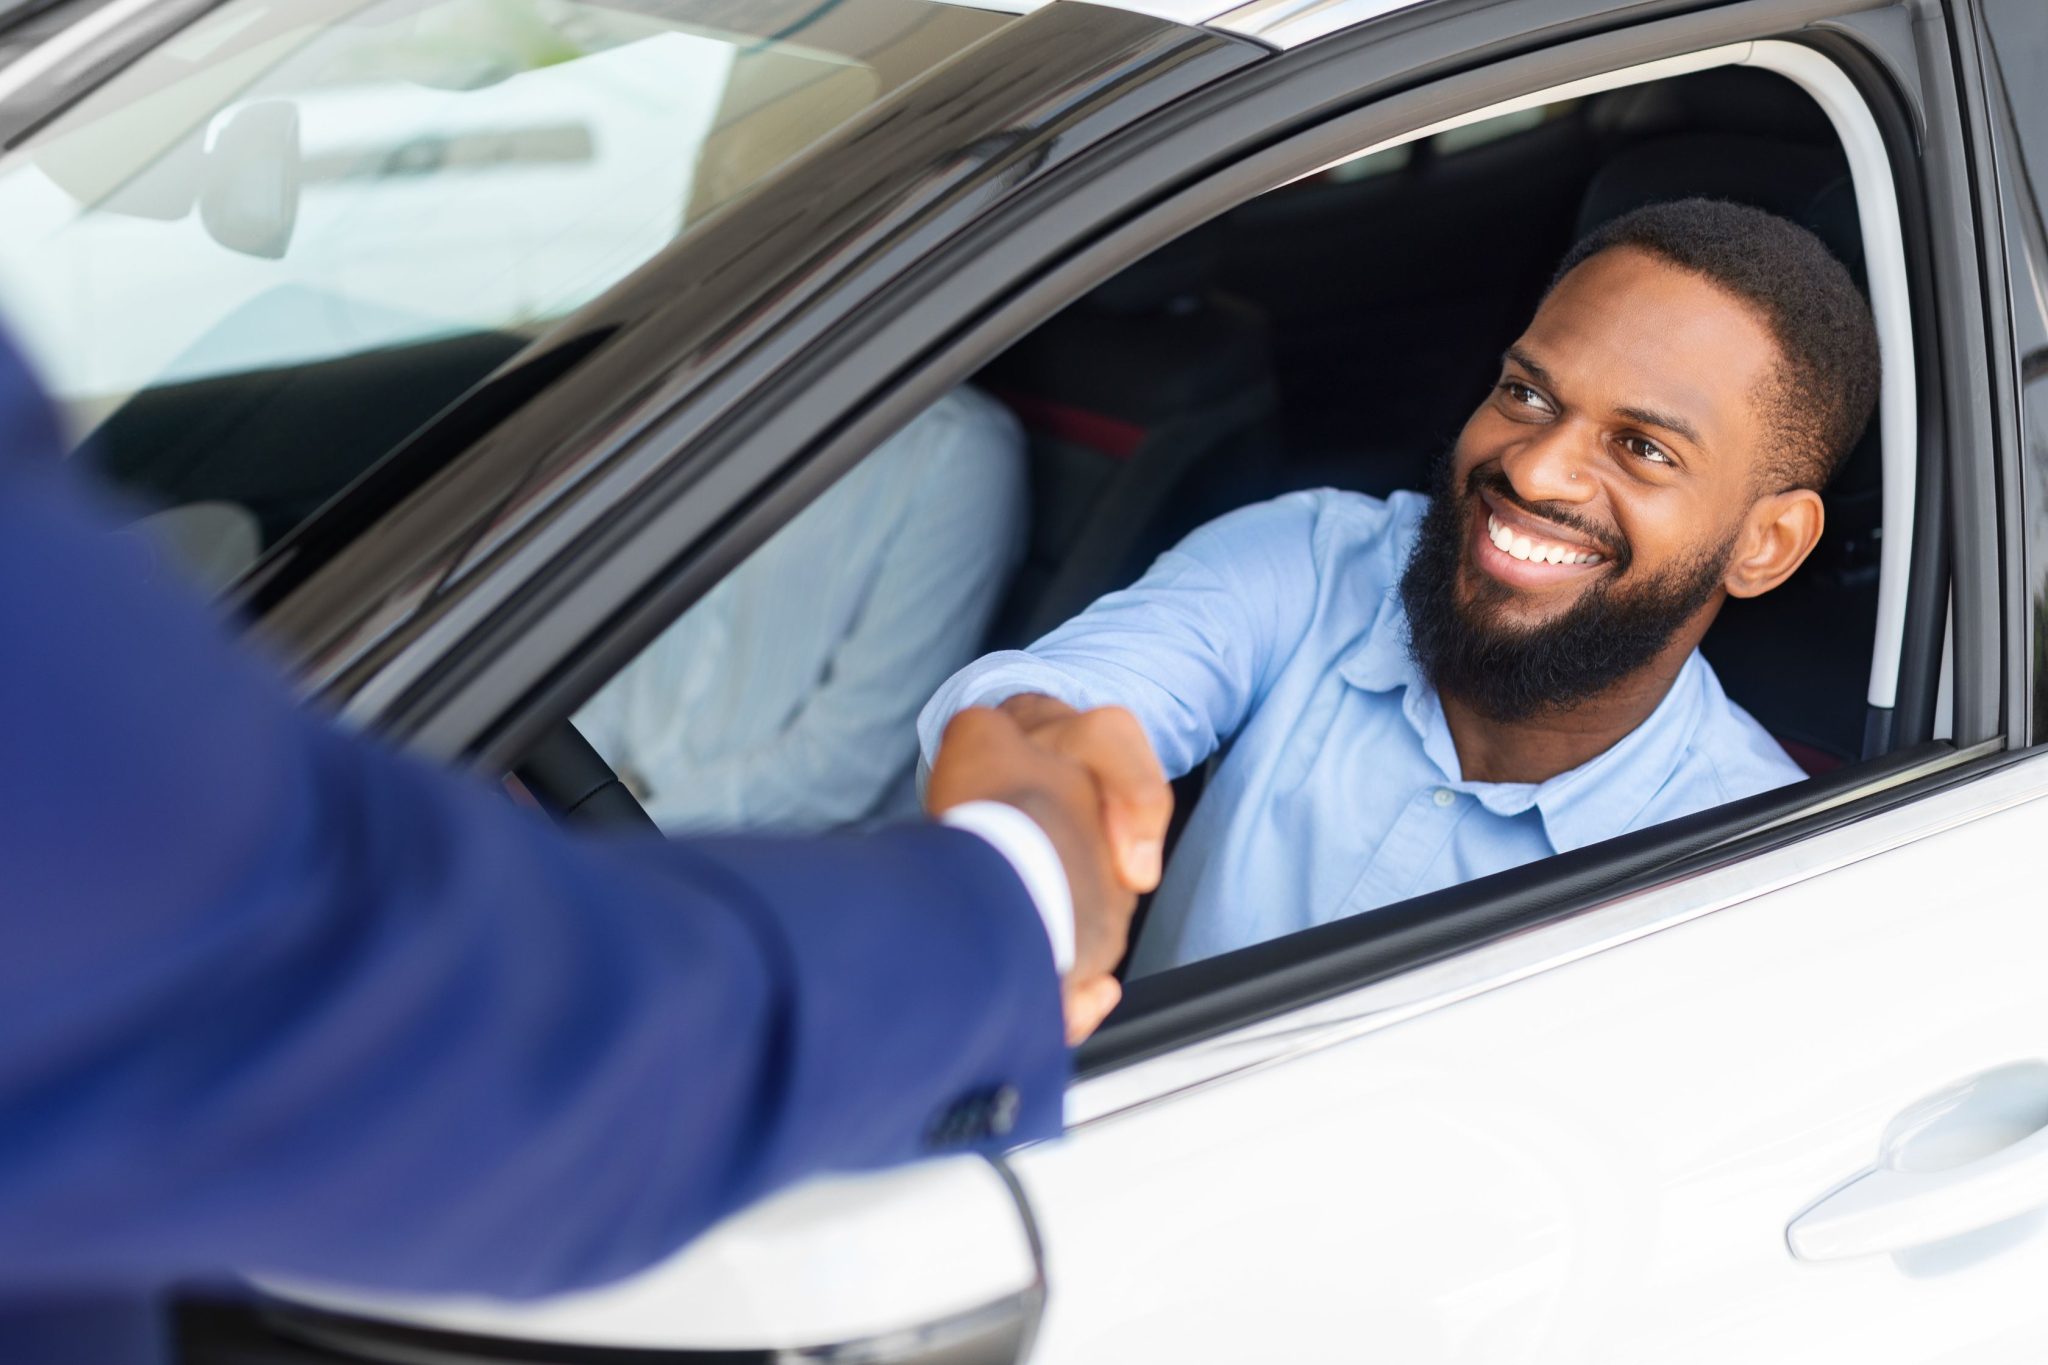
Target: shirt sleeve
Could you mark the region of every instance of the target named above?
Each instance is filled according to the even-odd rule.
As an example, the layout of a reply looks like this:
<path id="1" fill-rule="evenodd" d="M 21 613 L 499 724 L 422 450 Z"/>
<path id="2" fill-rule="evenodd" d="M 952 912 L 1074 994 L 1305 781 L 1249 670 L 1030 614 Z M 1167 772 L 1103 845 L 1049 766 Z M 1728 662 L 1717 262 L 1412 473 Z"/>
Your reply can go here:
<path id="1" fill-rule="evenodd" d="M 1236 731 L 1260 701 L 1309 625 L 1318 590 L 1313 538 L 1322 495 L 1304 492 L 1237 510 L 1201 527 L 1164 555 L 1132 587 L 1109 594 L 1025 650 L 990 653 L 945 681 L 917 720 L 922 756 L 929 764 L 946 724 L 957 711 L 1027 693 L 1045 694 L 1082 710 L 1115 704 L 1130 710 L 1142 725 L 1167 773 L 1175 778 L 1199 765 Z"/>
<path id="2" fill-rule="evenodd" d="M 57 460 L 52 419 L 0 348 L 0 714 L 9 726 L 7 780 L 0 784 L 0 1209 L 0 1285 L 32 1295 L 41 1285 L 147 1283 L 228 1266 L 424 1292 L 552 1293 L 621 1276 L 662 1257 L 722 1215 L 803 1174 L 900 1162 L 945 1141 L 992 1147 L 1057 1132 L 1067 1066 L 1057 982 L 1042 922 L 1009 862 L 981 838 L 927 823 L 834 839 L 577 840 L 476 784 L 337 729 L 293 704 L 274 670 L 223 633 L 136 538 L 117 536 Z M 957 1119 L 1003 1113 L 1003 1131 Z"/>
<path id="3" fill-rule="evenodd" d="M 1071 885 L 1051 839 L 1030 816 L 1013 806 L 994 801 L 974 801 L 950 809 L 940 817 L 941 824 L 978 834 L 1004 856 L 1025 886 L 1044 924 L 1057 970 L 1063 975 L 1073 967 L 1076 953 L 1076 929 Z"/>

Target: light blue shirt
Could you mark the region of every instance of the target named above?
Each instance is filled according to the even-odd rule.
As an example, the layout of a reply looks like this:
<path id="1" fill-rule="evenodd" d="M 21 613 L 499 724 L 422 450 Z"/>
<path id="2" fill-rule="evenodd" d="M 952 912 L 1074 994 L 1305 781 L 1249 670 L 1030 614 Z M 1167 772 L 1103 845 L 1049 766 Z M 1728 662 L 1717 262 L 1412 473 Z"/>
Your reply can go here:
<path id="1" fill-rule="evenodd" d="M 919 704 L 947 674 L 974 657 L 1024 547 L 1029 505 L 1024 438 L 1015 418 L 992 397 L 961 387 L 942 397 L 831 487 L 686 612 L 573 716 L 578 728 L 635 793 L 654 822 L 670 833 L 748 826 L 811 830 L 916 810 L 914 719 Z"/>
<path id="2" fill-rule="evenodd" d="M 1029 648 L 984 656 L 948 680 L 920 714 L 920 739 L 928 760 L 947 719 L 960 709 L 1034 691 L 1082 708 L 1119 704 L 1136 714 L 1168 774 L 1177 777 L 1229 746 L 1177 847 L 1133 960 L 1134 974 L 1164 969 L 1388 904 L 1799 780 L 1803 775 L 1766 732 L 1724 694 L 1709 664 L 1695 651 L 1651 716 L 1601 756 L 1539 784 L 1466 781 L 1438 698 L 1411 660 L 1398 584 L 1427 504 L 1422 496 L 1401 492 L 1386 500 L 1322 489 L 1239 509 L 1195 531 L 1129 589 L 1110 594 Z"/>

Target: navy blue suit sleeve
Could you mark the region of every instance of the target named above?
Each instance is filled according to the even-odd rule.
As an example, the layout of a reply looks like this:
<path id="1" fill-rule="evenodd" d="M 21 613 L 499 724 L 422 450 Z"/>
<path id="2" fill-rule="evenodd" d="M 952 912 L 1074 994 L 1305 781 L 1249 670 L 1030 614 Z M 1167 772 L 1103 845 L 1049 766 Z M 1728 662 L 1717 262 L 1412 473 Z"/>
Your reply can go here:
<path id="1" fill-rule="evenodd" d="M 960 1099 L 1013 1086 L 1023 1101 L 1011 1139 L 1056 1133 L 1066 1066 L 1056 977 L 1038 916 L 1005 861 L 974 836 L 922 824 L 844 839 L 590 840 L 570 837 L 486 787 L 344 733 L 294 705 L 275 672 L 211 620 L 138 537 L 115 533 L 59 461 L 53 420 L 4 346 L 0 350 L 0 716 L 7 762 L 0 788 L 0 1287 L 149 1281 L 217 1266 L 260 1268 L 424 1291 L 553 1292 L 631 1272 L 759 1194 L 810 1172 L 894 1163 L 926 1150 L 935 1121 Z"/>

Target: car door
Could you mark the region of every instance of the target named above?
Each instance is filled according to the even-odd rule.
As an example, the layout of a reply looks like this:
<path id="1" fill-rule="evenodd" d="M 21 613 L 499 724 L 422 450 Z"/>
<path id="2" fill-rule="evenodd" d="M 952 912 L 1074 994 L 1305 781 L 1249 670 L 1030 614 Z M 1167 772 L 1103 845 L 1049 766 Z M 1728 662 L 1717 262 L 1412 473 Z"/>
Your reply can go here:
<path id="1" fill-rule="evenodd" d="M 1362 956 L 1353 983 L 1277 943 L 1206 965 L 1201 981 L 1152 992 L 1181 1022 L 1120 1048 L 1110 1039 L 1072 1097 L 1069 1138 L 1013 1157 L 1044 1241 L 1049 1291 L 1040 1360 L 1389 1358 L 1410 1361 L 2024 1360 L 2048 1352 L 2048 1315 L 2036 1291 L 2048 1262 L 2048 1011 L 2034 982 L 2047 942 L 2027 849 L 2048 834 L 2048 756 L 1999 754 L 1996 740 L 1909 779 L 1888 798 L 1854 797 L 1831 828 L 1651 877 L 1647 884 L 1375 980 Z M 2019 464 L 1990 414 L 2013 396 L 2015 373 L 2003 360 L 1967 379 L 1948 368 L 1945 443 L 1977 453 L 1955 485 L 1952 515 L 1968 517 Z M 1920 57 L 1962 69 L 1957 101 L 1981 117 L 1969 11 L 1921 12 Z M 1957 192 L 1934 228 L 1964 253 L 1998 229 L 1994 201 Z M 1959 547 L 1955 583 L 1981 585 L 1994 617 L 2027 589 L 2013 554 L 2010 579 Z M 1945 138 L 1938 92 L 1925 193 L 1956 192 L 1967 151 Z M 2000 676 L 2001 652 L 1993 640 L 1957 659 L 1957 686 Z M 2005 676 L 2004 718 L 2018 730 L 2025 683 Z M 2002 289 L 1961 309 L 2002 314 Z"/>
<path id="2" fill-rule="evenodd" d="M 2001 1184 L 2039 1179 L 2048 1115 L 2048 1013 L 2035 982 L 2048 942 L 2026 849 L 2048 834 L 2048 759 L 2033 758 L 1785 848 L 1618 901 L 1585 916 L 1206 1043 L 1206 1075 L 1173 1056 L 1080 1084 L 1071 1136 L 1014 1158 L 1044 1241 L 1049 1291 L 1040 1360 L 1392 1358 L 1407 1361 L 2017 1360 L 2048 1350 L 2048 1315 L 2036 1290 L 2048 1266 L 2039 1192 Z"/>

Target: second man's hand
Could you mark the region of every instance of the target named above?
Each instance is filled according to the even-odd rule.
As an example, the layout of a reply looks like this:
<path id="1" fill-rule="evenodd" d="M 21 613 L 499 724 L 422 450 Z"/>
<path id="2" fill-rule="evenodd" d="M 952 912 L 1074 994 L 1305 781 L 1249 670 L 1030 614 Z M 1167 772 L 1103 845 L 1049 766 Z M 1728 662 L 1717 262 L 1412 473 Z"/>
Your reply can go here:
<path id="1" fill-rule="evenodd" d="M 935 757 L 926 792 L 926 805 L 935 814 L 977 800 L 997 800 L 1021 809 L 1044 829 L 1065 867 L 1074 905 L 1076 954 L 1062 986 L 1069 1042 L 1088 1037 L 1120 1000 L 1122 990 L 1113 973 L 1124 954 L 1137 895 L 1156 887 L 1172 794 L 1160 775 L 1155 792 L 1144 784 L 1143 764 L 1134 761 L 1123 729 L 1127 724 L 1155 775 L 1159 770 L 1133 721 L 1121 711 L 1018 716 L 1007 702 L 1001 711 L 973 707 L 952 718 Z"/>

